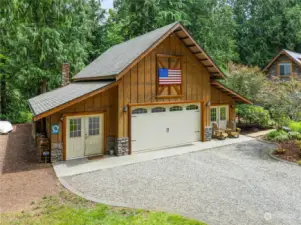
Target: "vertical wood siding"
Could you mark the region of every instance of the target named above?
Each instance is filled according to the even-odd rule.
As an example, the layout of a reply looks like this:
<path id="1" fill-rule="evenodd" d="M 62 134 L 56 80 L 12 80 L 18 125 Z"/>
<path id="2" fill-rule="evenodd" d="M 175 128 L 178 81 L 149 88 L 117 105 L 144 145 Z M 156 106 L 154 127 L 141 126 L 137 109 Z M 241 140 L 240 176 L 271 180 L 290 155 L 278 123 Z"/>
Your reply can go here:
<path id="1" fill-rule="evenodd" d="M 119 85 L 118 86 L 118 137 L 128 137 L 128 111 L 124 112 L 124 107 L 127 107 L 129 103 L 147 103 L 191 100 L 208 101 L 210 100 L 210 75 L 207 71 L 198 61 L 195 57 L 176 35 L 171 35 L 165 39 L 162 43 L 145 57 L 138 62 L 129 72 L 122 77 Z M 156 54 L 181 55 L 183 86 L 183 97 L 176 99 L 160 99 L 156 98 L 156 77 L 157 75 Z M 206 124 L 208 124 L 209 112 L 207 109 L 206 114 Z M 168 89 L 167 87 L 161 95 L 168 95 Z"/>

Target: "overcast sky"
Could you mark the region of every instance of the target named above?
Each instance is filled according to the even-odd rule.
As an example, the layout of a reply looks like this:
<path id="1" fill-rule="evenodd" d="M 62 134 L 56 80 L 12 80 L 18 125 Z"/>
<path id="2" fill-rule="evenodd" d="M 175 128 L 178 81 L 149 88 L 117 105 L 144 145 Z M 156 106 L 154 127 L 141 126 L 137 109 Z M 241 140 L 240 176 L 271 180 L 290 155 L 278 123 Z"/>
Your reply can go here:
<path id="1" fill-rule="evenodd" d="M 105 9 L 113 8 L 113 0 L 102 0 L 102 7 Z"/>

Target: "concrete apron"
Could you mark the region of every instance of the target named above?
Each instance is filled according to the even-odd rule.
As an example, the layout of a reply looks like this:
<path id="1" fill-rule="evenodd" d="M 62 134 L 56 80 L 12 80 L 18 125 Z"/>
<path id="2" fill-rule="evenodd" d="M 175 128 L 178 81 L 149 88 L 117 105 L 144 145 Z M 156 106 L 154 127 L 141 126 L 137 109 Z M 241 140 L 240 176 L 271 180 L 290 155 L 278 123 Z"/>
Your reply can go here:
<path id="1" fill-rule="evenodd" d="M 106 157 L 99 159 L 90 160 L 86 158 L 57 162 L 52 165 L 58 178 L 96 171 L 99 170 L 127 165 L 168 157 L 199 151 L 215 148 L 238 143 L 248 141 L 254 140 L 254 138 L 241 135 L 239 138 L 229 138 L 225 140 L 212 140 L 208 142 L 193 142 L 192 144 L 152 151 L 138 153 L 134 153 L 131 155 L 116 157 Z"/>

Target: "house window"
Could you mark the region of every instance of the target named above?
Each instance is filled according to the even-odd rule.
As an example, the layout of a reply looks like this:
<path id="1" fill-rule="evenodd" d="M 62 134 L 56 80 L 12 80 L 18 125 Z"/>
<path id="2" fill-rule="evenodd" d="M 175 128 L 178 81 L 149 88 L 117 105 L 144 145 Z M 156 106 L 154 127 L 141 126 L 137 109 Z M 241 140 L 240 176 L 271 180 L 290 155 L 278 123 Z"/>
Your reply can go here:
<path id="1" fill-rule="evenodd" d="M 186 107 L 186 110 L 198 110 L 198 106 L 196 105 L 190 105 Z"/>
<path id="2" fill-rule="evenodd" d="M 181 111 L 184 109 L 180 106 L 174 106 L 170 108 L 171 113 L 172 112 L 177 111 Z"/>
<path id="3" fill-rule="evenodd" d="M 99 117 L 90 117 L 89 120 L 89 136 L 94 135 L 99 135 Z"/>
<path id="4" fill-rule="evenodd" d="M 213 122 L 217 121 L 217 108 L 211 108 L 210 113 L 210 120 Z"/>
<path id="5" fill-rule="evenodd" d="M 147 109 L 142 108 L 138 108 L 134 110 L 133 109 L 132 114 L 143 114 L 147 113 Z"/>
<path id="6" fill-rule="evenodd" d="M 81 118 L 76 118 L 78 119 L 70 119 L 69 129 L 70 131 L 70 138 L 77 137 L 81 137 Z"/>
<path id="7" fill-rule="evenodd" d="M 291 75 L 291 63 L 281 63 L 280 62 L 279 67 L 280 76 L 284 76 Z"/>
<path id="8" fill-rule="evenodd" d="M 226 120 L 226 107 L 221 107 L 220 110 L 220 120 Z"/>
<path id="9" fill-rule="evenodd" d="M 164 112 L 167 110 L 165 108 L 161 107 L 155 107 L 157 108 L 154 108 L 150 111 L 153 113 L 157 113 Z"/>

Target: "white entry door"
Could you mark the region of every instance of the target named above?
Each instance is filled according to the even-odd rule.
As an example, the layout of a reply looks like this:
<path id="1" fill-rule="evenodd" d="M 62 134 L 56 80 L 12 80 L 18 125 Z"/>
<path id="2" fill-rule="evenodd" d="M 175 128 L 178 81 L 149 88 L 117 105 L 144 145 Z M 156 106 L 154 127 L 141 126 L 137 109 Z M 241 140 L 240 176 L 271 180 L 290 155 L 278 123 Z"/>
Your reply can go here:
<path id="1" fill-rule="evenodd" d="M 103 114 L 99 114 L 101 115 L 86 116 L 85 119 L 85 156 L 90 156 L 94 155 L 103 154 L 104 152 L 104 124 Z"/>
<path id="2" fill-rule="evenodd" d="M 99 155 L 104 153 L 104 118 L 103 114 L 96 114 L 98 115 L 78 116 L 73 116 L 67 117 L 66 138 L 66 160 L 70 159 L 81 158 L 87 156 Z"/>
<path id="3" fill-rule="evenodd" d="M 210 113 L 211 127 L 213 123 L 216 123 L 218 127 L 218 128 L 225 129 L 227 128 L 227 123 L 229 119 L 229 107 L 228 105 L 225 105 L 221 106 L 212 106 L 210 110 Z"/>
<path id="4" fill-rule="evenodd" d="M 184 104 L 182 105 L 165 105 L 149 106 L 137 107 L 132 109 L 132 121 L 131 132 L 132 150 L 133 152 L 156 149 L 188 143 L 200 140 L 201 132 L 201 119 L 200 104 Z"/>

